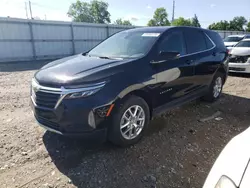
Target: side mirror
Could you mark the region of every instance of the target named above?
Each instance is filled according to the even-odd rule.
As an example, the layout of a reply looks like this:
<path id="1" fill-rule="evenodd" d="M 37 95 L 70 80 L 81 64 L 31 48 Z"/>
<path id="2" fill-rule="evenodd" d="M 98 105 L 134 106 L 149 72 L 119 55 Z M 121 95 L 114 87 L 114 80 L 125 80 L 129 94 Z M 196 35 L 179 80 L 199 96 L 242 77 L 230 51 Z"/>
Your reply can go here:
<path id="1" fill-rule="evenodd" d="M 180 57 L 180 53 L 175 51 L 168 52 L 162 51 L 161 50 L 156 61 L 151 61 L 151 64 L 157 64 L 165 62 L 171 60 L 178 59 Z"/>

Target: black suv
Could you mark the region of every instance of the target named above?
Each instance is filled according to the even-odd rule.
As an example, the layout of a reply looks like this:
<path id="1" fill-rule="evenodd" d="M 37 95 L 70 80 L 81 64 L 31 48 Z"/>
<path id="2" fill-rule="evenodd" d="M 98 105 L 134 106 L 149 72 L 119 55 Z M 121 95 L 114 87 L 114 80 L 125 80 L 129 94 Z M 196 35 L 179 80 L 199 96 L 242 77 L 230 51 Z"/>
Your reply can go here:
<path id="1" fill-rule="evenodd" d="M 32 81 L 31 98 L 33 111 L 36 119 L 41 126 L 50 131 L 66 136 L 101 137 L 106 137 L 115 144 L 125 146 L 133 144 L 139 141 L 147 127 L 152 117 L 170 108 L 201 97 L 206 100 L 213 101 L 219 97 L 227 77 L 228 69 L 228 53 L 220 36 L 215 32 L 199 28 L 185 27 L 146 27 L 122 31 L 110 37 L 86 53 L 60 59 L 46 65 L 34 75 Z"/>

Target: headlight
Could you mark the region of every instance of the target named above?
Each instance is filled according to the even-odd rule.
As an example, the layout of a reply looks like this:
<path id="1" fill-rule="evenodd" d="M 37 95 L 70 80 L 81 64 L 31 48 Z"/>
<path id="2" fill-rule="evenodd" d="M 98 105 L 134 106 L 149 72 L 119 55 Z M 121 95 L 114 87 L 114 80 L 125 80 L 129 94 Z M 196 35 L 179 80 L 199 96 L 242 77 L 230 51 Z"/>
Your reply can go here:
<path id="1" fill-rule="evenodd" d="M 74 98 L 87 97 L 94 94 L 100 90 L 101 88 L 93 90 L 92 90 L 80 92 L 73 93 L 68 95 L 66 98 Z"/>
<path id="2" fill-rule="evenodd" d="M 105 86 L 105 82 L 101 82 L 101 83 L 90 85 L 89 85 L 85 87 L 74 89 L 69 89 L 67 88 L 68 95 L 67 93 L 66 98 L 70 99 L 75 98 L 87 97 L 92 95 L 99 91 L 101 89 Z"/>
<path id="3" fill-rule="evenodd" d="M 226 176 L 222 176 L 216 185 L 216 187 L 214 188 L 237 188 L 237 187 L 233 181 L 229 178 Z"/>

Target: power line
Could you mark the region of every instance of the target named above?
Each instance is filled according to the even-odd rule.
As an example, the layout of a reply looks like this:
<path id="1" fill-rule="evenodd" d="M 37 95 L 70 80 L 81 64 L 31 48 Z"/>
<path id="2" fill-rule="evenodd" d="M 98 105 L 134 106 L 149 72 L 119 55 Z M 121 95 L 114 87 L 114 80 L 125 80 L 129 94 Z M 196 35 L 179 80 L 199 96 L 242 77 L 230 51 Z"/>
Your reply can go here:
<path id="1" fill-rule="evenodd" d="M 26 16 L 27 20 L 29 17 L 28 16 L 27 3 L 28 2 L 25 2 L 25 6 Z"/>
<path id="2" fill-rule="evenodd" d="M 54 7 L 45 5 L 38 3 L 36 3 L 32 2 L 33 5 L 44 8 L 52 10 L 61 10 L 59 11 L 63 10 L 57 7 Z"/>

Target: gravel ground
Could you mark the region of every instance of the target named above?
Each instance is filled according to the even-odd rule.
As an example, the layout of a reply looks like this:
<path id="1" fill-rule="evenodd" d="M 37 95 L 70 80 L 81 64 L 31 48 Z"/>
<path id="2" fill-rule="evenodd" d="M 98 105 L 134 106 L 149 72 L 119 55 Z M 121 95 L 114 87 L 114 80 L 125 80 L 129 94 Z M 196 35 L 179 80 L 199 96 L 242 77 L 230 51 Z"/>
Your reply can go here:
<path id="1" fill-rule="evenodd" d="M 0 65 L 0 139 L 0 184 L 2 188 L 9 187 L 27 187 L 31 188 L 38 187 L 110 187 L 170 187 L 201 188 L 208 173 L 220 151 L 230 139 L 247 128 L 250 121 L 250 77 L 245 75 L 234 75 L 229 77 L 224 87 L 223 94 L 219 100 L 212 104 L 196 101 L 170 111 L 154 119 L 151 123 L 146 135 L 142 141 L 136 145 L 126 149 L 118 148 L 108 143 L 93 143 L 89 141 L 68 139 L 52 133 L 46 132 L 36 124 L 29 106 L 29 87 L 31 78 L 40 63 L 24 65 Z M 218 119 L 205 119 L 215 114 L 219 115 Z"/>

